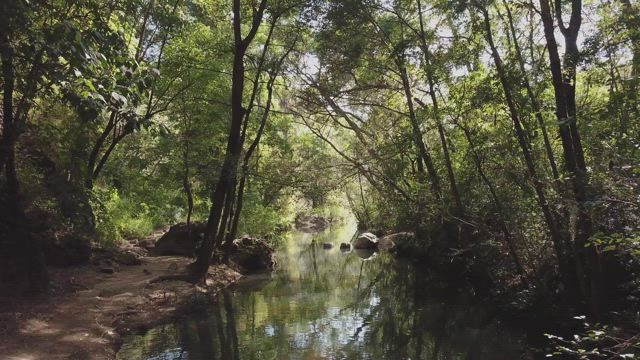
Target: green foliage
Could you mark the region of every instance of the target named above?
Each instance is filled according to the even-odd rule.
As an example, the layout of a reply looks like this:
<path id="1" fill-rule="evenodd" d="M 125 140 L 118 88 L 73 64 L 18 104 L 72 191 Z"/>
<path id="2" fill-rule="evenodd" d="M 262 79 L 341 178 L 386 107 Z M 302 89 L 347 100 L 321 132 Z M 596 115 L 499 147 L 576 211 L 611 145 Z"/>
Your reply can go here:
<path id="1" fill-rule="evenodd" d="M 240 219 L 239 230 L 239 235 L 248 234 L 271 240 L 276 238 L 284 232 L 290 229 L 290 219 L 285 216 L 280 209 L 274 207 L 261 204 L 260 199 L 255 196 L 257 194 L 247 194 L 245 200 L 244 210 Z"/>
<path id="2" fill-rule="evenodd" d="M 96 220 L 96 225 L 100 238 L 100 242 L 104 245 L 113 245 L 124 239 L 141 238 L 148 235 L 157 229 L 180 220 L 181 210 L 169 203 L 170 197 L 163 193 L 161 199 L 151 194 L 141 194 L 131 193 L 124 195 L 120 194 L 117 189 L 99 187 L 94 190 L 92 203 Z"/>
<path id="3" fill-rule="evenodd" d="M 614 252 L 621 251 L 629 253 L 635 257 L 640 258 L 640 232 L 630 232 L 626 234 L 622 233 L 614 233 L 606 234 L 602 232 L 598 232 L 591 237 L 585 247 L 598 247 L 603 252 Z"/>
<path id="4" fill-rule="evenodd" d="M 547 358 L 578 359 L 635 359 L 639 353 L 640 345 L 635 338 L 635 336 L 630 336 L 619 333 L 621 329 L 613 329 L 609 326 L 600 324 L 591 324 L 585 321 L 586 316 L 577 316 L 572 319 L 579 321 L 583 330 L 579 333 L 570 338 L 566 338 L 550 334 L 544 334 L 547 339 L 554 345 L 554 351 L 546 356 Z"/>

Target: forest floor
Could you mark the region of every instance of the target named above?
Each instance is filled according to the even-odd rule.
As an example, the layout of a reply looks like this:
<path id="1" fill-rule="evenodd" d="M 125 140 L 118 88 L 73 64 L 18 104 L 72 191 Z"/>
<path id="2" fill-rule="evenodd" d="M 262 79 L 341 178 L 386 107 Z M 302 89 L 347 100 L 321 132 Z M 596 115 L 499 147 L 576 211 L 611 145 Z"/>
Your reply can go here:
<path id="1" fill-rule="evenodd" d="M 37 360 L 41 359 L 92 360 L 114 359 L 125 335 L 167 322 L 189 311 L 190 305 L 198 296 L 208 300 L 220 290 L 240 279 L 240 274 L 224 265 L 211 266 L 206 286 L 198 286 L 179 281 L 151 282 L 156 277 L 180 272 L 192 260 L 184 257 L 150 257 L 142 256 L 140 265 L 118 266 L 112 274 L 103 273 L 101 266 L 87 265 L 61 269 L 51 269 L 51 293 L 46 297 L 31 300 L 17 299 L 0 299 L 0 360 Z"/>

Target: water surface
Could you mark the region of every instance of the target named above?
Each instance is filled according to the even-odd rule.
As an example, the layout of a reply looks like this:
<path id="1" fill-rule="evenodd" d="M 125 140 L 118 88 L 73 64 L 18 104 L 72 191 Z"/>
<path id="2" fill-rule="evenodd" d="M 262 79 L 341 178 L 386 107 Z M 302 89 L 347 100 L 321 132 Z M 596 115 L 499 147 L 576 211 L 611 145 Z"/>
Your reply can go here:
<path id="1" fill-rule="evenodd" d="M 119 359 L 151 359 L 155 360 L 176 359 L 204 360 L 269 359 L 370 359 L 374 360 L 399 359 L 486 359 L 493 360 L 530 359 L 521 334 L 504 326 L 480 306 L 472 304 L 465 292 L 403 261 L 394 260 L 389 254 L 344 253 L 339 248 L 340 242 L 350 242 L 356 228 L 350 224 L 316 235 L 293 232 L 277 250 L 278 268 L 272 275 L 252 276 L 224 292 L 206 313 L 153 329 L 143 336 L 128 337 L 119 354 Z M 325 250 L 325 242 L 334 246 Z"/>

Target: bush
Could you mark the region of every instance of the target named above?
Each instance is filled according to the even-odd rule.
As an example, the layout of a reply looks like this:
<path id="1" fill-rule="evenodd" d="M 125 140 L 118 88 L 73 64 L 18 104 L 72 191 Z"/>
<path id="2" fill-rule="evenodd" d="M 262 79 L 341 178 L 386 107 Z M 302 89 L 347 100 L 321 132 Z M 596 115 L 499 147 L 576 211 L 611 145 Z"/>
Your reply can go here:
<path id="1" fill-rule="evenodd" d="M 167 203 L 161 206 L 162 200 L 152 204 L 146 203 L 144 197 L 134 193 L 126 196 L 121 196 L 116 189 L 95 188 L 93 199 L 93 205 L 96 218 L 96 225 L 101 245 L 111 246 L 123 239 L 146 237 L 156 229 L 170 223 L 176 222 L 182 214 L 177 208 Z"/>
<path id="2" fill-rule="evenodd" d="M 246 194 L 244 201 L 242 213 L 239 224 L 238 235 L 246 234 L 267 239 L 272 239 L 290 228 L 290 222 L 284 214 L 272 206 L 265 206 L 259 202 L 257 198 L 252 194 Z"/>

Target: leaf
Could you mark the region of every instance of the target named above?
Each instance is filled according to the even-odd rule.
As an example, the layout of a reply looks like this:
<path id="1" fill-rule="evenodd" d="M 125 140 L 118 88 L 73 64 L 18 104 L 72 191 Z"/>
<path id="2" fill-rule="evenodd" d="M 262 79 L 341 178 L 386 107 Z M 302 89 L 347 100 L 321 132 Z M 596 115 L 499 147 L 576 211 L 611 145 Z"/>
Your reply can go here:
<path id="1" fill-rule="evenodd" d="M 111 97 L 113 101 L 122 105 L 126 105 L 127 103 L 127 98 L 114 91 L 112 92 L 111 93 Z"/>
<path id="2" fill-rule="evenodd" d="M 85 87 L 86 85 L 91 91 L 95 92 L 96 90 L 95 86 L 93 84 L 90 80 L 84 80 Z"/>

